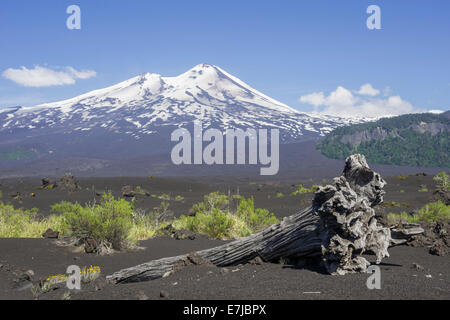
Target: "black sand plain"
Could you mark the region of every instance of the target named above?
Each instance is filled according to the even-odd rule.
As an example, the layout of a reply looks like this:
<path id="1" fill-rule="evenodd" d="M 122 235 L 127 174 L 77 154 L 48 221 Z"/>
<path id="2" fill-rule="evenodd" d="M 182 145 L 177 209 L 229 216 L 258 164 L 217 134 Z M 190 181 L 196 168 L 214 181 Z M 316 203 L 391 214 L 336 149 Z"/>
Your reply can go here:
<path id="1" fill-rule="evenodd" d="M 295 266 L 278 263 L 249 264 L 226 268 L 203 266 L 189 266 L 168 277 L 147 282 L 115 285 L 106 282 L 104 276 L 124 268 L 159 258 L 186 253 L 222 244 L 224 241 L 208 239 L 199 235 L 195 240 L 178 240 L 168 237 L 159 237 L 143 241 L 139 244 L 143 249 L 132 252 L 116 253 L 107 257 L 85 253 L 72 247 L 60 247 L 51 239 L 0 239 L 0 299 L 33 299 L 29 281 L 22 276 L 29 270 L 33 271 L 33 281 L 57 274 L 64 274 L 68 265 L 99 266 L 103 274 L 96 282 L 83 286 L 80 292 L 71 291 L 71 299 L 281 299 L 450 299 L 450 256 L 435 256 L 430 254 L 427 247 L 398 246 L 390 249 L 391 257 L 384 260 L 381 266 L 381 290 L 369 290 L 365 284 L 369 274 L 355 274 L 343 276 L 328 276 L 318 265 Z M 280 218 L 290 215 L 309 205 L 312 197 L 311 193 L 294 196 L 290 195 L 299 182 L 307 186 L 326 183 L 317 176 L 307 180 L 253 181 L 247 178 L 214 177 L 166 178 L 154 177 L 78 178 L 81 189 L 72 193 L 58 188 L 47 190 L 40 189 L 41 180 L 37 178 L 9 179 L 0 179 L 0 189 L 3 195 L 2 201 L 22 208 L 38 208 L 41 215 L 48 215 L 52 204 L 64 200 L 82 203 L 89 203 L 99 198 L 101 193 L 108 191 L 119 197 L 124 186 L 139 187 L 148 193 L 136 196 L 135 206 L 148 211 L 159 205 L 162 200 L 155 197 L 164 194 L 170 195 L 170 208 L 176 216 L 187 213 L 193 204 L 202 200 L 205 194 L 215 191 L 254 197 L 256 207 L 267 208 Z M 396 176 L 384 177 L 387 181 L 385 203 L 395 202 L 400 203 L 400 207 L 380 208 L 378 215 L 383 216 L 386 212 L 413 211 L 430 201 L 434 187 L 433 175 L 409 175 L 405 180 Z M 39 299 L 61 299 L 68 290 L 62 286 L 57 289 L 41 295 Z M 418 191 L 425 186 L 429 189 L 426 193 Z M 183 197 L 182 201 L 173 200 L 177 196 Z M 369 255 L 368 260 L 374 262 L 375 258 Z M 20 197 L 12 197 L 18 193 Z"/>

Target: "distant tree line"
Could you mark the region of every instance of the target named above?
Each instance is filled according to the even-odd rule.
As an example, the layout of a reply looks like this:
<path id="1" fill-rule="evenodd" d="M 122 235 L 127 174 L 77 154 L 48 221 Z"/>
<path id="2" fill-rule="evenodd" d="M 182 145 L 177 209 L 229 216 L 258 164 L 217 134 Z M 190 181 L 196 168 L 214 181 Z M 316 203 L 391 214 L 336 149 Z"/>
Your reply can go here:
<path id="1" fill-rule="evenodd" d="M 434 135 L 428 132 L 422 134 L 411 129 L 411 125 L 423 123 L 437 123 L 450 124 L 450 119 L 446 116 L 427 113 L 428 114 L 411 114 L 390 118 L 384 118 L 377 121 L 338 128 L 327 135 L 322 141 L 318 143 L 317 147 L 326 157 L 337 159 L 344 159 L 348 156 L 354 153 L 359 153 L 364 154 L 369 162 L 383 164 L 417 166 L 430 167 L 450 167 L 450 152 L 449 131 L 444 131 Z M 343 143 L 341 140 L 343 136 L 352 135 L 362 131 L 370 132 L 378 128 L 384 129 L 389 133 L 395 132 L 396 134 L 380 140 L 374 139 L 360 143 L 359 145 L 350 143 Z"/>

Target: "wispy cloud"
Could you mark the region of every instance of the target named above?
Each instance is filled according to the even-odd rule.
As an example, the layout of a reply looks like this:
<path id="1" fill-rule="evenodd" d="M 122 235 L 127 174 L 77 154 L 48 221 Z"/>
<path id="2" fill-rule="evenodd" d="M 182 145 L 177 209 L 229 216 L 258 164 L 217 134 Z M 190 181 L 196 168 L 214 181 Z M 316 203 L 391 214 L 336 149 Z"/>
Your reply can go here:
<path id="1" fill-rule="evenodd" d="M 403 114 L 407 113 L 420 112 L 412 104 L 404 100 L 399 96 L 390 96 L 380 97 L 380 90 L 374 88 L 368 83 L 361 86 L 359 90 L 353 92 L 340 85 L 333 91 L 327 95 L 323 92 L 316 92 L 299 97 L 300 102 L 306 103 L 313 106 L 316 113 L 327 114 L 345 117 L 377 117 Z M 385 90 L 385 94 L 390 92 Z"/>
<path id="2" fill-rule="evenodd" d="M 23 66 L 17 69 L 9 68 L 2 73 L 3 77 L 23 86 L 30 87 L 47 87 L 51 86 L 74 85 L 77 79 L 88 79 L 96 76 L 96 72 L 92 70 L 81 70 L 79 71 L 72 67 L 68 66 L 54 70 L 37 65 L 30 69 Z"/>

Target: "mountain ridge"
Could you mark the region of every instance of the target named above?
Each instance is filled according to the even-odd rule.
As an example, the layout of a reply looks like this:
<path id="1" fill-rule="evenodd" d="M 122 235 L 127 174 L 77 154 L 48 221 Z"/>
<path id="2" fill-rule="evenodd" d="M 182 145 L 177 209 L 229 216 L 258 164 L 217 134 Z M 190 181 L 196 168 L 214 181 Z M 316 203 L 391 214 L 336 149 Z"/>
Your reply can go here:
<path id="1" fill-rule="evenodd" d="M 328 134 L 316 147 L 326 156 L 333 159 L 343 159 L 351 153 L 364 153 L 370 162 L 383 164 L 421 166 L 426 167 L 450 167 L 450 156 L 448 152 L 450 148 L 450 111 L 439 114 L 426 113 L 401 115 L 397 117 L 383 118 L 377 121 L 337 128 Z"/>

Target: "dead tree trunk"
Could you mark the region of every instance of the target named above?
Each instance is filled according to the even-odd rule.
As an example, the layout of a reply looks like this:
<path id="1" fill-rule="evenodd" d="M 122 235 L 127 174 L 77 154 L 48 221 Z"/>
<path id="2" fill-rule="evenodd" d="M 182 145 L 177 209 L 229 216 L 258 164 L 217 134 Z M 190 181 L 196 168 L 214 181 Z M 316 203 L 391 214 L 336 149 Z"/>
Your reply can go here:
<path id="1" fill-rule="evenodd" d="M 179 256 L 160 259 L 118 271 L 106 278 L 114 282 L 132 282 L 156 279 L 169 274 L 186 265 L 208 263 L 221 267 L 245 263 L 257 257 L 265 261 L 277 261 L 281 259 L 294 259 L 310 257 L 321 257 L 329 273 L 334 274 L 343 274 L 351 272 L 365 272 L 370 263 L 360 255 L 365 251 L 370 251 L 376 254 L 377 262 L 389 255 L 387 251 L 391 240 L 390 230 L 377 224 L 373 207 L 383 202 L 385 180 L 369 168 L 363 155 L 354 155 L 347 158 L 342 176 L 334 179 L 333 184 L 318 188 L 314 195 L 311 207 L 305 209 L 258 233 L 217 247 Z"/>

